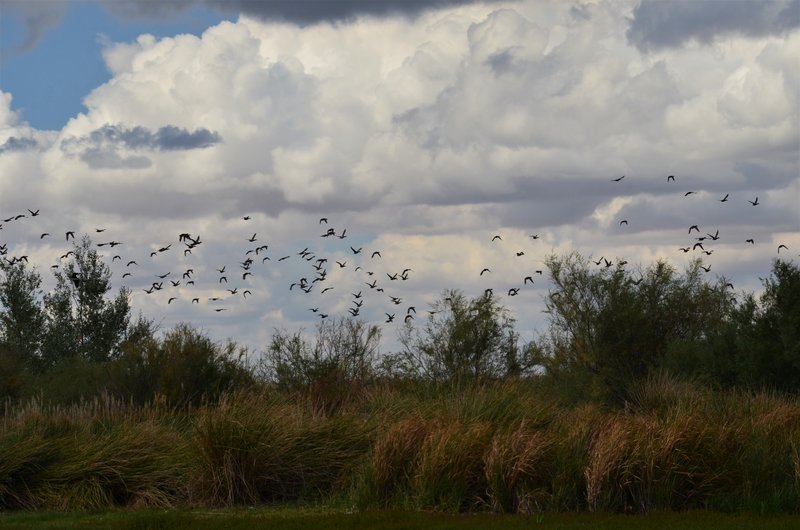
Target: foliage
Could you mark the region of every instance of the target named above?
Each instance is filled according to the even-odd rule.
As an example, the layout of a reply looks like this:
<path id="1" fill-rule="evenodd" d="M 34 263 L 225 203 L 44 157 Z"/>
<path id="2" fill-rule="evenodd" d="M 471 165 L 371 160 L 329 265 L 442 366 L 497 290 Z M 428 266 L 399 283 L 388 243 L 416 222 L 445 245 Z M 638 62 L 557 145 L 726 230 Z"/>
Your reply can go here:
<path id="1" fill-rule="evenodd" d="M 794 263 L 776 260 L 769 277 L 763 279 L 764 291 L 758 299 L 753 294 L 745 294 L 718 328 L 709 330 L 704 342 L 674 344 L 668 356 L 666 368 L 674 373 L 683 374 L 716 386 L 727 388 L 736 387 L 748 389 L 770 388 L 783 391 L 796 392 L 800 386 L 800 267 Z"/>
<path id="2" fill-rule="evenodd" d="M 336 320 L 324 320 L 318 324 L 316 336 L 313 343 L 306 339 L 301 331 L 291 334 L 286 331 L 275 331 L 262 364 L 262 373 L 282 391 L 303 393 L 309 400 L 311 405 L 323 412 L 331 412 L 348 400 L 354 392 L 373 377 L 375 360 L 378 354 L 380 335 L 380 328 L 355 319 L 344 318 Z"/>
<path id="3" fill-rule="evenodd" d="M 518 337 L 513 327 L 514 322 L 509 313 L 489 291 L 471 301 L 460 291 L 453 290 L 444 292 L 441 298 L 434 303 L 424 328 L 420 330 L 407 325 L 401 333 L 400 339 L 404 350 L 387 358 L 386 365 L 390 373 L 414 377 L 422 377 L 435 381 L 464 382 L 518 375 L 522 370 L 518 348 Z"/>
<path id="4" fill-rule="evenodd" d="M 4 344 L 6 355 L 18 357 L 17 363 L 31 370 L 38 370 L 40 363 L 40 349 L 45 320 L 40 306 L 41 292 L 41 278 L 36 270 L 28 270 L 25 260 L 14 263 L 7 261 L 0 261 L 0 271 L 2 275 L 0 282 L 0 343 Z"/>
<path id="5" fill-rule="evenodd" d="M 528 357 L 551 377 L 563 380 L 565 384 L 585 386 L 589 395 L 610 403 L 623 404 L 629 397 L 630 387 L 662 367 L 669 350 L 676 343 L 702 343 L 720 328 L 734 310 L 734 300 L 723 279 L 712 285 L 701 278 L 700 261 L 693 261 L 683 275 L 678 275 L 674 269 L 664 262 L 659 262 L 640 272 L 637 279 L 621 265 L 592 269 L 587 258 L 574 253 L 563 257 L 551 256 L 547 261 L 553 286 L 546 300 L 546 310 L 550 317 L 550 332 L 528 346 Z"/>
<path id="6" fill-rule="evenodd" d="M 54 272 L 57 284 L 53 292 L 47 294 L 43 300 L 47 322 L 43 343 L 43 356 L 49 367 L 73 356 L 81 356 L 93 362 L 102 362 L 118 356 L 120 352 L 120 344 L 128 326 L 130 309 L 128 289 L 122 288 L 112 300 L 107 300 L 106 295 L 111 288 L 111 272 L 92 245 L 87 235 L 80 243 L 74 245 L 72 257 L 62 270 Z"/>
<path id="7" fill-rule="evenodd" d="M 179 411 L 160 402 L 136 405 L 107 396 L 67 407 L 45 406 L 36 401 L 6 405 L 0 420 L 0 508 L 14 509 L 89 510 L 141 506 L 223 506 L 316 501 L 347 507 L 521 513 L 580 511 L 643 513 L 699 509 L 744 510 L 759 513 L 797 513 L 800 509 L 800 400 L 771 394 L 714 391 L 663 376 L 634 387 L 627 410 L 611 410 L 595 404 L 567 407 L 542 398 L 534 381 L 517 381 L 457 388 L 443 384 L 432 393 L 428 387 L 396 389 L 380 386 L 358 395 L 358 404 L 321 416 L 292 397 L 274 391 L 226 393 L 218 402 Z"/>
<path id="8" fill-rule="evenodd" d="M 140 404 L 160 398 L 179 408 L 191 405 L 196 406 L 207 400 L 216 401 L 223 393 L 253 385 L 253 380 L 243 361 L 247 354 L 246 350 L 237 348 L 235 343 L 230 342 L 223 346 L 214 342 L 205 334 L 184 323 L 167 332 L 162 339 L 154 337 L 151 323 L 140 319 L 136 326 L 132 327 L 129 338 L 123 342 L 121 356 L 107 364 L 108 382 L 107 390 L 121 398 Z"/>

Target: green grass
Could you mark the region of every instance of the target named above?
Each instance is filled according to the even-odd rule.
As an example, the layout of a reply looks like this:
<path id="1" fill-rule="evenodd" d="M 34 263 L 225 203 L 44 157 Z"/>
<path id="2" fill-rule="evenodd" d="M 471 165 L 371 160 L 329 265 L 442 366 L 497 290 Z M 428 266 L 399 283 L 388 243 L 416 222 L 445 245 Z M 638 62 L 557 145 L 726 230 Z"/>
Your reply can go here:
<path id="1" fill-rule="evenodd" d="M 64 529 L 159 530 L 208 529 L 245 530 L 256 529 L 285 530 L 368 529 L 394 530 L 423 528 L 427 530 L 510 529 L 552 529 L 643 530 L 657 529 L 718 530 L 757 529 L 771 530 L 796 529 L 800 521 L 797 517 L 785 516 L 760 517 L 749 515 L 733 515 L 711 512 L 661 513 L 644 516 L 632 516 L 601 514 L 544 514 L 536 516 L 513 515 L 450 515 L 439 513 L 391 511 L 370 511 L 349 513 L 313 508 L 241 509 L 209 510 L 168 510 L 115 511 L 98 513 L 24 513 L 0 515 L 0 528 L 4 530 L 57 530 Z"/>

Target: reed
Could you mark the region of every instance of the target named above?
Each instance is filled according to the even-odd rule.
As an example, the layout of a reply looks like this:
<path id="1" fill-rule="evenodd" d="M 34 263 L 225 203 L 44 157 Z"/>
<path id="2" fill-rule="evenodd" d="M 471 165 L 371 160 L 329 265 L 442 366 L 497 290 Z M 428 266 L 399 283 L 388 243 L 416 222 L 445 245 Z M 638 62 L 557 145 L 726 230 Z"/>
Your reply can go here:
<path id="1" fill-rule="evenodd" d="M 360 508 L 521 513 L 576 511 L 640 513 L 702 509 L 764 513 L 800 513 L 800 399 L 769 393 L 719 392 L 661 377 L 640 388 L 625 409 L 609 409 L 594 403 L 568 406 L 539 393 L 535 380 L 496 382 L 468 388 L 460 387 L 384 383 L 367 388 L 335 410 L 321 410 L 299 395 L 266 390 L 226 394 L 217 402 L 179 411 L 160 401 L 139 406 L 105 397 L 68 407 L 46 406 L 35 400 L 5 406 L 0 422 L 0 510 L 93 510 L 120 507 L 228 506 L 309 502 Z"/>

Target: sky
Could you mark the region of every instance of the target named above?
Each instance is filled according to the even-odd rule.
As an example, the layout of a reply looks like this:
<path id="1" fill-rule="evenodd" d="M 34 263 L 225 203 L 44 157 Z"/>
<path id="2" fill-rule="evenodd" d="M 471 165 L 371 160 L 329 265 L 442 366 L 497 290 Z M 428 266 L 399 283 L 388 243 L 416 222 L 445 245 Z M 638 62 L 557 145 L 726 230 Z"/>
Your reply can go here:
<path id="1" fill-rule="evenodd" d="M 187 321 L 221 341 L 231 338 L 257 352 L 266 348 L 275 329 L 312 331 L 322 315 L 346 316 L 361 303 L 357 316 L 382 327 L 383 351 L 392 351 L 411 305 L 418 311 L 411 325 L 423 326 L 429 306 L 446 289 L 459 289 L 472 298 L 491 288 L 514 317 L 523 342 L 546 330 L 547 257 L 576 251 L 593 259 L 626 260 L 630 270 L 665 259 L 681 272 L 693 258 L 702 258 L 710 279 L 725 278 L 741 293 L 758 291 L 775 258 L 800 260 L 800 2 L 796 0 L 748 1 L 593 0 L 553 2 L 530 0 L 348 1 L 150 0 L 0 1 L 0 242 L 11 256 L 27 255 L 43 276 L 45 291 L 54 285 L 50 269 L 69 248 L 65 231 L 89 235 L 94 243 L 122 242 L 114 248 L 98 247 L 113 272 L 112 285 L 130 287 L 132 308 L 166 329 Z M 190 249 L 178 237 L 186 232 L 202 242 Z M 682 252 L 708 234 L 704 249 Z M 153 282 L 164 282 L 164 289 L 146 294 Z"/>

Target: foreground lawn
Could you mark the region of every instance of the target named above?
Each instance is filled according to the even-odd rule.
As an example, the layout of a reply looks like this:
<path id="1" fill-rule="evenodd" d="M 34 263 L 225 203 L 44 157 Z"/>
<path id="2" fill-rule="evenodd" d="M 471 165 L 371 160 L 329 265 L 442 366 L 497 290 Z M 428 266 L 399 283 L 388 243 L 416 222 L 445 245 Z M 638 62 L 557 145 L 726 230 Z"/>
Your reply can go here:
<path id="1" fill-rule="evenodd" d="M 305 529 L 323 530 L 334 529 L 445 529 L 578 529 L 618 530 L 658 529 L 734 530 L 738 529 L 793 530 L 800 526 L 800 516 L 777 516 L 733 515 L 711 512 L 666 513 L 643 516 L 592 514 L 569 514 L 559 513 L 530 516 L 515 515 L 503 516 L 485 514 L 477 515 L 449 515 L 436 513 L 386 511 L 371 511 L 356 513 L 300 508 L 277 508 L 273 509 L 201 510 L 168 510 L 115 511 L 89 514 L 24 513 L 0 514 L 0 528 L 9 530 L 58 529 L 151 529 L 168 530 L 191 529 L 195 530 L 223 528 L 227 530 L 246 529 L 294 530 Z"/>

